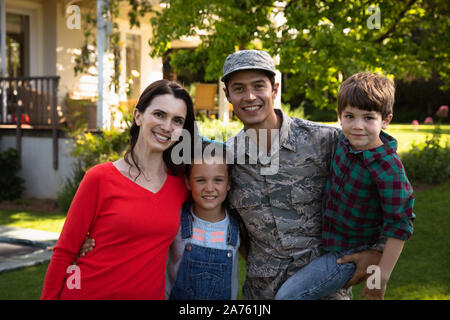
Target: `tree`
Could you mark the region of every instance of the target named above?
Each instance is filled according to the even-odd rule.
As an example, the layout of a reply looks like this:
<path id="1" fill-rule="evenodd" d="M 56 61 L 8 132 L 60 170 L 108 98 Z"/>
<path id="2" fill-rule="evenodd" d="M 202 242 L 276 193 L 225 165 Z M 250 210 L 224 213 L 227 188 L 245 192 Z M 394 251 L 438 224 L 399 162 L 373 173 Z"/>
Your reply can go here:
<path id="1" fill-rule="evenodd" d="M 320 108 L 326 107 L 334 109 L 336 96 L 340 83 L 353 73 L 364 70 L 381 72 L 397 79 L 403 79 L 423 77 L 428 80 L 433 74 L 439 76 L 444 84 L 441 90 L 448 90 L 450 83 L 450 67 L 448 59 L 450 38 L 449 2 L 445 0 L 421 0 L 379 1 L 376 7 L 369 1 L 356 0 L 350 1 L 289 0 L 285 1 L 259 0 L 166 0 L 164 10 L 156 12 L 151 20 L 153 36 L 150 44 L 152 56 L 163 56 L 173 40 L 191 36 L 199 36 L 202 42 L 195 50 L 178 50 L 171 54 L 171 62 L 175 70 L 188 67 L 194 72 L 205 67 L 205 80 L 218 79 L 222 73 L 222 65 L 227 55 L 239 49 L 264 49 L 274 56 L 279 56 L 279 70 L 289 76 L 285 86 L 284 100 L 300 94 Z"/>

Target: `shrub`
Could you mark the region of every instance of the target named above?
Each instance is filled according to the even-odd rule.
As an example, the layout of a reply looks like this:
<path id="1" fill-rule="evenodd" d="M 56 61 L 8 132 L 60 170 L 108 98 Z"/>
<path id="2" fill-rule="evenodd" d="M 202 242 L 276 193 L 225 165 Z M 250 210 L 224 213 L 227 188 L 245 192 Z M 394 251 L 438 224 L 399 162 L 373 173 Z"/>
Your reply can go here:
<path id="1" fill-rule="evenodd" d="M 294 109 L 293 110 L 289 104 L 286 104 L 282 103 L 281 108 L 289 117 L 293 117 L 300 118 L 305 120 L 309 119 L 309 116 L 305 115 L 304 104 L 305 104 L 304 101 L 296 108 Z"/>
<path id="2" fill-rule="evenodd" d="M 66 212 L 69 210 L 71 203 L 81 181 L 85 174 L 85 170 L 84 172 L 80 161 L 77 161 L 73 167 L 72 177 L 67 178 L 61 189 L 57 195 L 57 202 L 58 206 L 62 211 Z"/>
<path id="3" fill-rule="evenodd" d="M 98 164 L 110 161 L 115 161 L 123 157 L 126 150 L 129 145 L 130 136 L 129 133 L 129 127 L 125 130 L 114 128 L 100 132 L 86 132 L 83 127 L 76 128 L 69 132 L 69 136 L 73 139 L 74 145 L 71 155 L 79 160 L 74 164 L 71 177 L 67 178 L 57 196 L 57 200 L 59 208 L 64 211 L 68 210 L 72 200 L 85 173 L 92 167 Z M 129 115 L 124 113 L 123 116 L 125 121 L 128 126 L 131 124 Z"/>
<path id="4" fill-rule="evenodd" d="M 74 148 L 70 155 L 77 158 L 81 161 L 81 165 L 84 172 L 95 165 L 100 163 L 117 160 L 123 156 L 129 144 L 129 138 L 130 140 L 129 132 L 113 128 L 112 129 L 103 131 L 98 133 L 84 132 L 78 133 L 73 136 L 74 142 Z"/>
<path id="5" fill-rule="evenodd" d="M 197 123 L 200 134 L 209 139 L 214 140 L 222 141 L 224 142 L 236 134 L 242 129 L 243 125 L 240 121 L 233 121 L 231 120 L 227 123 L 220 120 L 214 119 L 210 119 L 206 118 L 202 121 L 198 121 L 198 116 L 197 119 Z"/>
<path id="6" fill-rule="evenodd" d="M 24 191 L 24 180 L 16 175 L 20 169 L 20 162 L 19 155 L 17 149 L 10 148 L 4 152 L 0 152 L 0 201 L 5 200 L 13 200 L 17 199 L 21 197 Z"/>
<path id="7" fill-rule="evenodd" d="M 427 138 L 425 143 L 417 144 L 413 143 L 409 152 L 401 154 L 402 161 L 409 179 L 416 182 L 428 183 L 430 184 L 441 183 L 450 177 L 450 147 L 447 140 L 445 147 L 442 147 L 440 142 L 441 136 L 439 127 L 436 127 L 434 134 L 431 138 Z"/>

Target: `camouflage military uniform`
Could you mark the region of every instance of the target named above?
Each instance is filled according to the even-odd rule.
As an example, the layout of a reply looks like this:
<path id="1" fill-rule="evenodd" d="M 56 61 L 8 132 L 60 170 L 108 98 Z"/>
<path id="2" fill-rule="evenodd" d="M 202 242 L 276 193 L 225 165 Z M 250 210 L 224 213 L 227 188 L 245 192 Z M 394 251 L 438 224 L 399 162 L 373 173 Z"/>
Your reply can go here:
<path id="1" fill-rule="evenodd" d="M 260 161 L 251 162 L 250 146 L 253 142 L 243 130 L 226 143 L 235 148 L 235 164 L 232 170 L 232 186 L 229 196 L 230 206 L 238 211 L 244 222 L 250 236 L 250 247 L 247 265 L 247 272 L 243 290 L 243 299 L 272 299 L 283 282 L 320 254 L 321 234 L 321 209 L 323 192 L 339 132 L 339 129 L 295 118 L 290 118 L 280 110 L 274 110 L 283 119 L 279 137 L 278 159 L 279 163 L 278 171 L 274 174 L 261 174 L 261 169 L 265 166 Z M 245 140 L 247 144 L 245 150 L 245 165 L 236 160 L 238 149 L 243 147 L 238 143 L 239 139 Z M 351 290 L 342 289 L 328 299 L 351 299 Z M 274 157 L 276 152 L 269 154 Z"/>

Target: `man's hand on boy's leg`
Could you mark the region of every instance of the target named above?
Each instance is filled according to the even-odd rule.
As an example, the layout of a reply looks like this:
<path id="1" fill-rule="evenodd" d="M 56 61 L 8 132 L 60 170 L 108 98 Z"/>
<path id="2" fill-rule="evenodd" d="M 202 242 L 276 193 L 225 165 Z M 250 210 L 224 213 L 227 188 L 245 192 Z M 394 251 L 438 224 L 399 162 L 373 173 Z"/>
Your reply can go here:
<path id="1" fill-rule="evenodd" d="M 365 280 L 371 275 L 367 273 L 367 268 L 371 265 L 378 265 L 382 255 L 380 252 L 373 250 L 364 251 L 344 256 L 337 260 L 339 264 L 353 262 L 356 266 L 356 270 L 353 276 L 345 286 L 345 288 L 349 288 L 349 287 L 360 283 Z"/>

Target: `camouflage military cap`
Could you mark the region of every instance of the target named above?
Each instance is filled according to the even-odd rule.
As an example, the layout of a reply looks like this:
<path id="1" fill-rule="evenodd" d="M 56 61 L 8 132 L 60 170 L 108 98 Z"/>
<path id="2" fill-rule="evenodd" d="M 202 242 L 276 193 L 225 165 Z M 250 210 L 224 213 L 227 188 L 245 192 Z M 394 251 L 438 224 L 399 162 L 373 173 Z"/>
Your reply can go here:
<path id="1" fill-rule="evenodd" d="M 223 75 L 221 80 L 225 82 L 225 81 L 234 71 L 253 69 L 268 71 L 273 75 L 275 75 L 275 68 L 273 60 L 267 52 L 258 50 L 241 50 L 229 55 L 226 59 L 223 68 Z"/>

